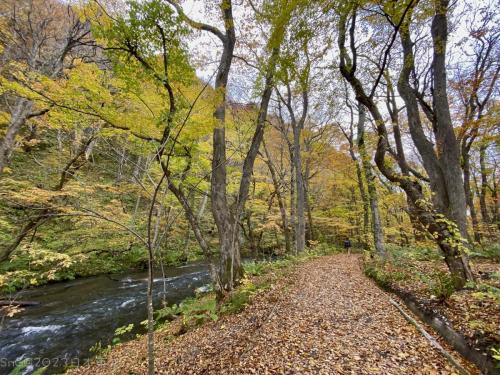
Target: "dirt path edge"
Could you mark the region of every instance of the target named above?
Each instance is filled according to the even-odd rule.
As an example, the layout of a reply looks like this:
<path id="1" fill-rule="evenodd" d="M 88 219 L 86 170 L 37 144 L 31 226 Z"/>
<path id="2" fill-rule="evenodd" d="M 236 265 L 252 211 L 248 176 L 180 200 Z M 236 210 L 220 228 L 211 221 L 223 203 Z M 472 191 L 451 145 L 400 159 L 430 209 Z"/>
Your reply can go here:
<path id="1" fill-rule="evenodd" d="M 484 375 L 500 375 L 500 369 L 496 368 L 492 358 L 487 353 L 483 353 L 470 346 L 465 337 L 457 332 L 446 323 L 442 317 L 433 311 L 425 308 L 419 302 L 412 294 L 379 282 L 372 278 L 380 288 L 397 296 L 401 299 L 407 308 L 413 312 L 418 318 L 430 326 L 452 347 L 466 359 L 476 365 Z"/>

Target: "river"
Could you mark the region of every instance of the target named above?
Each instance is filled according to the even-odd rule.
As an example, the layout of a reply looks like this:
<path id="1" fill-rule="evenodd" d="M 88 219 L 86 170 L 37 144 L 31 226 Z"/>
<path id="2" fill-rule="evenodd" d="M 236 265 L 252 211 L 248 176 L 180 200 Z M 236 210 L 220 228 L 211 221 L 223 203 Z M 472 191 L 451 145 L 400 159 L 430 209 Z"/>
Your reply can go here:
<path id="1" fill-rule="evenodd" d="M 84 364 L 92 355 L 90 348 L 100 341 L 104 347 L 111 342 L 116 328 L 134 323 L 136 333 L 140 326 L 139 322 L 146 320 L 146 299 L 147 273 L 130 273 L 117 275 L 104 275 L 86 278 L 44 286 L 20 293 L 18 300 L 38 301 L 40 305 L 27 308 L 12 318 L 6 318 L 0 333 L 0 374 L 8 374 L 12 368 L 12 364 L 28 358 L 33 365 L 29 368 L 50 365 L 47 374 L 61 372 L 67 364 Z M 203 262 L 177 267 L 169 267 L 165 269 L 165 280 L 161 274 L 155 274 L 154 290 L 156 306 L 163 298 L 164 282 L 166 285 L 166 301 L 170 304 L 176 303 L 194 294 L 196 288 L 205 285 L 209 282 L 208 267 Z"/>

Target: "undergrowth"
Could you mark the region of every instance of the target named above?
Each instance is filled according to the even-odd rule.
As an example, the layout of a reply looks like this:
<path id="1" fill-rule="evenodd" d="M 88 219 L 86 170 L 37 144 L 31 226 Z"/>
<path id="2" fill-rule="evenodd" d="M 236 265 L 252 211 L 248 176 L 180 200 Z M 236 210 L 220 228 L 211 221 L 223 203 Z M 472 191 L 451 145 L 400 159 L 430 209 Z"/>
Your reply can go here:
<path id="1" fill-rule="evenodd" d="M 440 301 L 444 301 L 451 297 L 455 291 L 453 278 L 444 265 L 444 259 L 437 249 L 425 246 L 405 247 L 389 244 L 385 247 L 388 255 L 386 260 L 375 259 L 365 254 L 364 269 L 365 274 L 373 279 L 380 285 L 384 287 L 395 286 L 409 286 L 413 289 L 425 290 L 427 297 Z M 489 246 L 485 246 L 480 249 L 475 248 L 471 254 L 471 258 L 480 258 L 495 263 L 498 258 L 500 247 L 497 243 Z M 485 288 L 489 290 L 488 296 L 499 293 L 497 288 L 492 292 L 492 287 L 488 287 L 479 280 L 475 283 L 468 283 L 467 288 L 479 292 L 473 295 L 480 296 L 484 292 Z M 492 273 L 488 277 L 493 280 L 497 277 L 496 273 Z"/>

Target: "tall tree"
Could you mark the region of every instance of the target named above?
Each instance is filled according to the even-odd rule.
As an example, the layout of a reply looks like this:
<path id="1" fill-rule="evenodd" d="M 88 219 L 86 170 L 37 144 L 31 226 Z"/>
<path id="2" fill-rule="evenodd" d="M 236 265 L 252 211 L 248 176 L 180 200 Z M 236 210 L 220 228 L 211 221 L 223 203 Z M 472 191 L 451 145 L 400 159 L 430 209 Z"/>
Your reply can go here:
<path id="1" fill-rule="evenodd" d="M 490 127 L 487 120 L 483 119 L 491 98 L 495 96 L 496 86 L 500 71 L 500 50 L 499 45 L 500 33 L 495 26 L 495 13 L 493 9 L 484 9 L 480 12 L 474 9 L 474 5 L 467 5 L 465 10 L 475 15 L 471 23 L 467 25 L 469 36 L 464 42 L 465 47 L 463 52 L 469 59 L 460 62 L 460 66 L 455 69 L 456 73 L 451 78 L 452 82 L 451 89 L 457 94 L 463 111 L 462 118 L 462 125 L 458 132 L 458 139 L 460 143 L 461 160 L 463 172 L 465 194 L 470 213 L 473 228 L 474 240 L 480 243 L 481 239 L 479 221 L 474 203 L 473 194 L 471 187 L 471 151 L 474 145 L 480 137 L 487 134 Z M 483 220 L 488 223 L 487 212 L 481 207 Z"/>
<path id="2" fill-rule="evenodd" d="M 369 249 L 370 221 L 369 217 L 370 215 L 370 204 L 365 185 L 365 177 L 362 171 L 361 163 L 355 151 L 354 126 L 355 121 L 354 116 L 354 109 L 349 100 L 347 88 L 346 87 L 345 98 L 345 103 L 349 110 L 349 127 L 347 131 L 339 122 L 338 125 L 344 136 L 348 142 L 349 148 L 349 154 L 355 165 L 357 185 L 363 206 L 363 232 L 361 241 L 365 249 Z"/>
<path id="3" fill-rule="evenodd" d="M 279 206 L 282 223 L 282 228 L 285 241 L 285 248 L 288 254 L 291 252 L 291 243 L 290 232 L 289 228 L 288 217 L 286 210 L 285 196 L 283 196 L 282 187 L 279 176 L 267 146 L 263 139 L 263 147 L 265 154 L 265 161 L 268 166 L 271 176 L 273 183 Z"/>
<path id="4" fill-rule="evenodd" d="M 6 124 L 6 133 L 0 140 L 0 176 L 8 163 L 16 144 L 16 138 L 23 129 L 28 120 L 41 116 L 48 112 L 49 107 L 40 107 L 14 87 L 9 88 L 9 83 L 16 83 L 22 86 L 31 84 L 38 79 L 39 75 L 54 79 L 61 75 L 64 68 L 70 67 L 73 60 L 88 53 L 88 49 L 81 47 L 89 41 L 90 31 L 88 23 L 82 22 L 71 6 L 55 0 L 7 0 L 0 5 L 0 13 L 5 20 L 0 29 L 0 60 L 2 67 L 1 72 L 2 86 L 6 87 L 3 91 L 2 98 L 11 116 Z"/>
<path id="5" fill-rule="evenodd" d="M 368 189 L 368 195 L 370 206 L 372 230 L 375 250 L 381 258 L 385 258 L 385 250 L 383 234 L 383 229 L 380 214 L 377 191 L 375 183 L 376 176 L 372 172 L 371 159 L 368 154 L 365 142 L 365 127 L 366 115 L 364 107 L 361 104 L 358 109 L 357 140 L 357 145 L 361 160 L 362 167 Z"/>
<path id="6" fill-rule="evenodd" d="M 392 21 L 395 30 L 390 41 L 383 52 L 383 63 L 368 94 L 356 75 L 357 63 L 357 53 L 355 39 L 355 32 L 358 8 L 354 5 L 345 5 L 340 7 L 340 14 L 338 44 L 340 52 L 340 70 L 345 79 L 349 82 L 355 93 L 357 100 L 369 110 L 375 122 L 378 135 L 377 151 L 375 157 L 376 164 L 385 177 L 393 183 L 398 183 L 408 196 L 421 223 L 432 234 L 444 255 L 457 287 L 462 287 L 466 281 L 473 278 L 464 249 L 467 231 L 465 211 L 465 198 L 458 155 L 458 148 L 452 125 L 446 94 L 446 77 L 445 62 L 447 27 L 447 4 L 435 1 L 432 28 L 433 42 L 434 122 L 439 152 L 437 156 L 431 144 L 427 139 L 420 124 L 417 99 L 414 91 L 408 89 L 408 79 L 414 65 L 412 50 L 412 44 L 408 43 L 409 27 L 408 14 L 414 5 L 411 0 L 407 3 L 396 6 L 395 12 L 397 21 Z M 405 57 L 398 85 L 401 95 L 407 100 L 406 109 L 412 137 L 422 157 L 431 182 L 431 190 L 440 198 L 434 198 L 434 209 L 427 203 L 420 183 L 415 179 L 409 178 L 399 173 L 384 159 L 389 149 L 388 135 L 384 120 L 374 99 L 374 95 L 382 77 L 389 52 L 396 38 L 396 32 L 401 32 Z M 350 55 L 346 46 L 347 34 L 350 39 Z M 451 166 L 445 171 L 441 170 L 440 163 Z M 401 167 L 403 161 L 396 159 L 397 164 Z M 349 30 L 346 26 L 350 18 Z"/>
<path id="7" fill-rule="evenodd" d="M 211 187 L 212 211 L 218 230 L 220 253 L 220 260 L 215 282 L 219 300 L 237 284 L 242 275 L 240 251 L 238 238 L 240 228 L 239 221 L 244 212 L 245 204 L 247 200 L 253 167 L 256 158 L 263 138 L 269 103 L 274 85 L 274 78 L 281 45 L 290 19 L 297 6 L 296 2 L 287 2 L 279 0 L 271 3 L 259 14 L 269 21 L 271 28 L 270 36 L 266 48 L 268 56 L 263 74 L 264 78 L 264 84 L 254 132 L 250 146 L 243 163 L 242 172 L 236 203 L 232 206 L 228 203 L 227 190 L 227 168 L 225 122 L 225 115 L 227 103 L 226 91 L 236 40 L 235 27 L 231 0 L 222 0 L 220 4 L 224 26 L 224 31 L 210 25 L 198 22 L 191 19 L 184 13 L 181 6 L 175 0 L 168 0 L 176 9 L 181 16 L 192 27 L 212 33 L 222 42 L 222 52 L 216 76 L 215 87 L 218 96 L 215 105 L 214 120 Z M 253 10 L 257 8 L 252 4 Z"/>
<path id="8" fill-rule="evenodd" d="M 293 152 L 291 153 L 294 172 L 295 191 L 296 193 L 294 205 L 295 205 L 296 220 L 295 223 L 295 250 L 297 254 L 305 249 L 305 237 L 306 233 L 305 220 L 305 188 L 303 176 L 301 148 L 301 136 L 305 121 L 307 116 L 309 99 L 308 98 L 308 92 L 307 83 L 304 82 L 301 90 L 302 106 L 302 111 L 298 120 L 292 104 L 292 89 L 288 79 L 285 84 L 287 93 L 285 97 L 280 94 L 280 99 L 288 110 L 293 137 Z"/>
<path id="9" fill-rule="evenodd" d="M 414 43 L 411 39 L 411 24 L 413 4 L 409 3 L 407 17 L 401 19 L 398 31 L 401 38 L 404 60 L 398 84 L 398 90 L 405 103 L 411 136 L 422 158 L 424 166 L 430 181 L 431 188 L 433 192 L 433 202 L 435 209 L 457 224 L 460 234 L 464 240 L 468 237 L 465 194 L 463 190 L 463 180 L 460 165 L 459 146 L 454 132 L 447 95 L 446 54 L 446 46 L 448 35 L 448 0 L 437 0 L 433 4 L 434 8 L 431 29 L 433 52 L 432 67 L 432 106 L 424 101 L 423 94 L 419 94 L 418 90 L 410 85 L 410 77 L 415 71 Z M 419 103 L 432 124 L 437 148 L 428 140 L 423 131 L 418 105 Z M 463 275 L 462 279 L 473 279 L 471 273 L 466 254 L 461 250 L 460 259 Z"/>

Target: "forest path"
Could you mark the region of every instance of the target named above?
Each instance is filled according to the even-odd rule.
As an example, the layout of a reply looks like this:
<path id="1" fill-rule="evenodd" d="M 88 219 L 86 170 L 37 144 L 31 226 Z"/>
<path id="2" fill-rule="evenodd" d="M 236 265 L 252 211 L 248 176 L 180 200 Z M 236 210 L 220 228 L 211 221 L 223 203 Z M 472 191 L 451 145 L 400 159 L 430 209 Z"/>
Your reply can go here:
<path id="1" fill-rule="evenodd" d="M 395 374 L 452 374 L 454 369 L 389 302 L 390 296 L 381 290 L 361 272 L 358 256 L 342 254 L 318 258 L 300 265 L 291 273 L 277 282 L 271 290 L 256 297 L 253 303 L 239 314 L 222 318 L 216 323 L 207 324 L 183 335 L 166 345 L 165 338 L 158 337 L 156 356 L 157 372 L 161 374 Z M 145 341 L 139 340 L 120 346 L 112 351 L 110 359 L 105 365 L 78 369 L 73 373 L 146 374 Z"/>

